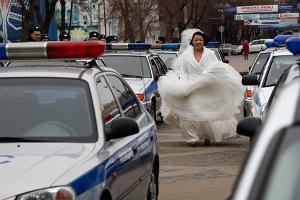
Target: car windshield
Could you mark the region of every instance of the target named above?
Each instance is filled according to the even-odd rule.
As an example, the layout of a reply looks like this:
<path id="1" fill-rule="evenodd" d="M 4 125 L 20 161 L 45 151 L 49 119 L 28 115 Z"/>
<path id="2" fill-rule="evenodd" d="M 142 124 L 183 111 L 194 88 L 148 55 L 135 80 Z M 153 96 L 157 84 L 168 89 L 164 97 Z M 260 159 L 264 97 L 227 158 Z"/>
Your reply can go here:
<path id="1" fill-rule="evenodd" d="M 297 56 L 291 55 L 289 56 L 280 56 L 274 57 L 271 65 L 268 72 L 266 81 L 264 86 L 266 87 L 270 86 L 274 86 L 277 82 L 284 71 L 285 70 L 292 64 L 297 62 L 300 61 L 300 57 L 299 55 Z"/>
<path id="2" fill-rule="evenodd" d="M 104 55 L 106 56 L 102 56 L 102 58 L 107 65 L 108 66 L 114 69 L 125 77 L 137 77 L 152 78 L 150 70 L 149 65 L 145 56 L 140 56 L 120 55 Z"/>
<path id="3" fill-rule="evenodd" d="M 74 60 L 40 60 L 32 61 L 34 60 L 26 61 L 22 60 L 24 61 L 15 61 L 7 62 L 6 66 L 13 67 L 31 66 L 74 66 L 79 67 L 84 66 L 85 63 L 83 62 L 78 61 Z"/>
<path id="4" fill-rule="evenodd" d="M 258 55 L 257 59 L 256 59 L 254 64 L 251 70 L 251 74 L 259 73 L 260 74 L 263 68 L 268 60 L 268 59 L 270 55 L 270 53 L 262 53 Z"/>
<path id="5" fill-rule="evenodd" d="M 92 142 L 97 139 L 94 112 L 90 98 L 89 86 L 85 81 L 72 79 L 54 78 L 9 78 L 7 79 L 0 79 L 0 122 L 1 126 L 0 137 L 0 142 L 7 142 L 28 141 L 33 142 L 37 141 L 48 142 Z"/>

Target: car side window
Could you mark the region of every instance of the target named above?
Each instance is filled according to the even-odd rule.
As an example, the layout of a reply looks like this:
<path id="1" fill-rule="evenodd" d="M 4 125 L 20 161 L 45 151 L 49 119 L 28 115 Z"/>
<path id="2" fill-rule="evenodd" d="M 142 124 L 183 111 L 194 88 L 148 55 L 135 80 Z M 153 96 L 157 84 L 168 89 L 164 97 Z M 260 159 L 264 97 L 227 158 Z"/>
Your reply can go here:
<path id="1" fill-rule="evenodd" d="M 136 119 L 137 117 L 141 112 L 139 108 L 135 98 L 131 93 L 130 91 L 123 83 L 118 77 L 111 75 L 107 75 L 108 80 L 116 97 L 120 104 L 122 111 L 123 109 L 124 115 L 124 116 Z"/>
<path id="2" fill-rule="evenodd" d="M 153 74 L 154 75 L 158 75 L 159 73 L 159 72 L 156 65 L 155 61 L 152 59 L 150 61 Z"/>
<path id="3" fill-rule="evenodd" d="M 158 57 L 156 57 L 154 58 L 158 68 L 160 74 L 166 74 L 167 68 L 162 65 L 165 65 L 161 62 L 160 61 Z"/>
<path id="4" fill-rule="evenodd" d="M 102 116 L 103 121 L 105 130 L 109 130 L 111 127 L 111 122 L 115 119 L 121 116 L 121 114 L 119 110 L 118 105 L 107 82 L 105 78 L 103 77 L 98 77 L 96 80 L 97 84 L 97 88 L 100 101 Z"/>
<path id="5" fill-rule="evenodd" d="M 256 60 L 255 63 L 252 68 L 250 74 L 261 73 L 270 56 L 270 53 L 261 53 Z"/>

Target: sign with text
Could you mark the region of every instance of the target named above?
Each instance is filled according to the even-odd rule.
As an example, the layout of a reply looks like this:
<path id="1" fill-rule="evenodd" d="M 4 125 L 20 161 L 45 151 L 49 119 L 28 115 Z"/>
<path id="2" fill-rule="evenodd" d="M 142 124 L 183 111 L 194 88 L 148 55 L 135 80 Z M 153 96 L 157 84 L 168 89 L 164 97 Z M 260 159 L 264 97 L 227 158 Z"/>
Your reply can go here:
<path id="1" fill-rule="evenodd" d="M 299 13 L 276 13 L 274 14 L 238 14 L 234 15 L 234 20 L 255 20 L 253 19 L 262 20 L 269 20 L 286 19 L 299 19 Z"/>
<path id="2" fill-rule="evenodd" d="M 282 5 L 262 5 L 244 6 L 236 7 L 236 13 L 255 13 L 263 13 L 276 12 L 289 11 L 293 11 L 293 5 L 291 4 L 286 4 Z"/>

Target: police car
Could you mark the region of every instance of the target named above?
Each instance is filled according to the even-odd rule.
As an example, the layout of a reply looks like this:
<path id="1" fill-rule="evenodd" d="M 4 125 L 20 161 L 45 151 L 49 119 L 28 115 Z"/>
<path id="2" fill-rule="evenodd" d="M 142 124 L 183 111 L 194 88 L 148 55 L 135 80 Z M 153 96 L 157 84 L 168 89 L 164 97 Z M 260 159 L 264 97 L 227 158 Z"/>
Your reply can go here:
<path id="1" fill-rule="evenodd" d="M 264 54 L 267 58 L 260 73 L 258 69 L 258 71 L 248 75 L 243 76 L 242 81 L 244 86 L 255 86 L 249 91 L 251 92 L 249 100 L 251 101 L 250 107 L 248 115 L 260 117 L 266 105 L 274 87 L 279 79 L 284 70 L 288 68 L 291 64 L 295 63 L 300 60 L 300 55 L 294 55 L 285 47 L 279 47 L 266 52 L 264 52 L 268 54 Z M 286 35 L 281 36 L 274 37 L 274 42 L 277 42 L 279 44 L 284 44 L 289 37 Z"/>
<path id="2" fill-rule="evenodd" d="M 267 115 L 263 125 L 257 133 L 258 137 L 243 167 L 235 184 L 232 195 L 230 199 L 235 200 L 275 200 L 279 199 L 292 200 L 300 198 L 299 184 L 300 176 L 300 164 L 299 160 L 300 144 L 300 128 L 299 123 L 300 111 L 299 107 L 300 103 L 300 79 L 296 77 L 293 81 L 281 88 L 277 98 Z M 256 131 L 251 127 L 259 125 L 260 121 L 251 117 L 244 118 L 244 130 L 254 133 Z"/>
<path id="3" fill-rule="evenodd" d="M 107 44 L 107 49 L 112 51 L 106 53 L 102 55 L 100 59 L 102 59 L 107 66 L 114 69 L 119 72 L 131 87 L 142 103 L 149 112 L 155 121 L 157 121 L 158 117 L 161 117 L 160 112 L 160 108 L 162 101 L 161 97 L 158 91 L 157 81 L 160 76 L 164 76 L 168 70 L 167 67 L 158 55 L 150 52 L 149 50 L 152 44 L 134 43 L 116 43 L 114 44 Z"/>
<path id="4" fill-rule="evenodd" d="M 114 69 L 89 65 L 83 66 L 78 66 L 78 62 L 65 62 L 66 58 L 74 59 L 95 58 L 101 55 L 105 49 L 105 45 L 97 40 L 87 42 L 59 42 L 15 43 L 0 44 L 0 60 L 11 60 L 9 67 L 0 67 L 0 121 L 1 125 L 0 138 L 0 200 L 44 200 L 48 199 L 59 200 L 63 199 L 70 200 L 91 199 L 100 200 L 127 199 L 131 200 L 152 199 L 157 199 L 158 193 L 159 161 L 156 127 L 154 121 L 142 105 L 124 79 Z M 42 64 L 38 64 L 37 59 L 41 59 Z"/>

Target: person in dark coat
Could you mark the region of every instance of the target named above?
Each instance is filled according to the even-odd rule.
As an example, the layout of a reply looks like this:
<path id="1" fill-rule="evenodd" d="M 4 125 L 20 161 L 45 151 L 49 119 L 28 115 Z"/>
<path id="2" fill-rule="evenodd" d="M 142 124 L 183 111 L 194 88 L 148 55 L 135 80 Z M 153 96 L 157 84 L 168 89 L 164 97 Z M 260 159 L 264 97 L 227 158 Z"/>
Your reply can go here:
<path id="1" fill-rule="evenodd" d="M 39 27 L 37 26 L 33 26 L 32 28 L 31 26 L 28 30 L 28 34 L 29 34 L 27 41 L 34 41 L 32 42 L 36 41 L 39 42 L 41 37 L 41 31 Z"/>
<path id="2" fill-rule="evenodd" d="M 106 43 L 106 36 L 104 34 L 100 34 L 99 38 L 101 39 L 99 40 L 105 43 Z"/>
<path id="3" fill-rule="evenodd" d="M 89 35 L 89 39 L 90 41 L 95 40 L 100 40 L 100 34 L 98 32 L 92 31 L 94 32 L 90 32 Z"/>
<path id="4" fill-rule="evenodd" d="M 117 37 L 113 35 L 114 36 L 109 36 L 106 38 L 106 42 L 109 43 L 117 43 L 118 41 Z"/>
<path id="5" fill-rule="evenodd" d="M 43 42 L 49 41 L 49 37 L 48 34 L 42 34 L 40 40 L 40 41 L 44 41 Z"/>
<path id="6" fill-rule="evenodd" d="M 59 36 L 59 40 L 62 41 L 70 41 L 71 37 L 70 34 L 66 33 L 67 32 L 62 32 Z"/>

